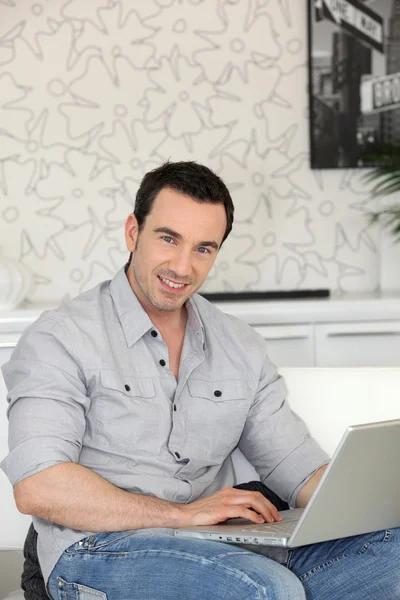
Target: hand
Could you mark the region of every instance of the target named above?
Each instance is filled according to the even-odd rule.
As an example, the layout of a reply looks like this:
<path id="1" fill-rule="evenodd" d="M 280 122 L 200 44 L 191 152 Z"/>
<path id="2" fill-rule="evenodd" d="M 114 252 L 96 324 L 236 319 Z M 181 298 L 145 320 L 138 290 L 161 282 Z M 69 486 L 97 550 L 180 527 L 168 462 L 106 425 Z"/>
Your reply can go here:
<path id="1" fill-rule="evenodd" d="M 275 506 L 264 497 L 260 492 L 243 490 L 227 487 L 209 496 L 191 503 L 180 505 L 179 527 L 202 525 L 213 525 L 232 518 L 244 518 L 258 524 L 268 522 L 281 521 L 282 519 Z"/>

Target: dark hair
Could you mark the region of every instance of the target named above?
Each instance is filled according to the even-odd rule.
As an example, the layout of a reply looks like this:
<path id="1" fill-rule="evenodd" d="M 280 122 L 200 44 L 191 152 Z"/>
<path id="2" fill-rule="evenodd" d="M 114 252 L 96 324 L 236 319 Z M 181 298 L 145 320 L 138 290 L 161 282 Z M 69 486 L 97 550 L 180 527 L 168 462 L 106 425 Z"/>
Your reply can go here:
<path id="1" fill-rule="evenodd" d="M 138 222 L 139 232 L 143 227 L 147 216 L 151 211 L 155 198 L 162 189 L 169 188 L 185 195 L 200 203 L 223 204 L 226 212 L 227 224 L 221 246 L 231 231 L 233 222 L 234 208 L 231 196 L 224 182 L 210 168 L 192 161 L 183 162 L 167 162 L 145 175 L 137 192 L 134 213 Z"/>

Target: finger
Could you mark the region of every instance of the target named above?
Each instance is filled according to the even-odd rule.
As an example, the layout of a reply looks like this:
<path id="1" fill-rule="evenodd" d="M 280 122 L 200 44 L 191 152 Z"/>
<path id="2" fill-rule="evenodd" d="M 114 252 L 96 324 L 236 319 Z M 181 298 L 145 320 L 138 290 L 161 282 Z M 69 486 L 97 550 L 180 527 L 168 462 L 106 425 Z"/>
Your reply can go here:
<path id="1" fill-rule="evenodd" d="M 252 521 L 253 523 L 260 524 L 265 523 L 265 519 L 262 516 L 243 505 L 239 505 L 235 506 L 232 506 L 228 509 L 226 519 L 235 518 L 243 518 Z"/>
<path id="2" fill-rule="evenodd" d="M 268 501 L 270 514 L 271 514 L 275 521 L 282 521 L 282 518 L 277 509 L 272 503 Z"/>
<path id="3" fill-rule="evenodd" d="M 242 503 L 249 508 L 253 508 L 257 512 L 262 515 L 267 522 L 281 521 L 282 519 L 276 507 L 269 501 L 259 492 L 244 491 L 243 494 L 233 496 L 233 501 L 238 503 Z"/>
<path id="4" fill-rule="evenodd" d="M 261 507 L 263 508 L 258 509 L 252 508 L 249 504 L 245 503 L 246 508 L 247 506 L 251 512 L 252 512 L 256 511 L 263 520 L 263 522 L 266 522 L 271 523 L 282 519 L 278 516 L 279 517 L 274 517 L 270 510 L 267 508 Z"/>
<path id="5" fill-rule="evenodd" d="M 261 514 L 264 518 L 267 523 L 268 522 L 281 521 L 282 517 L 280 516 L 278 511 L 275 506 L 268 502 L 268 505 L 262 505 L 260 509 L 257 509 L 260 515 Z"/>

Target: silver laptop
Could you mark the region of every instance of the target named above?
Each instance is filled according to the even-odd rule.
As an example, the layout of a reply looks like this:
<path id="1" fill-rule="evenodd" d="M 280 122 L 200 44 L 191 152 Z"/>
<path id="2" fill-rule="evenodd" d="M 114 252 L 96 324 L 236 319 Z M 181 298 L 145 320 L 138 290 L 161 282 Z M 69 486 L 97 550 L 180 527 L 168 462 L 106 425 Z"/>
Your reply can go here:
<path id="1" fill-rule="evenodd" d="M 206 539 L 232 543 L 287 547 L 291 548 L 334 539 L 400 526 L 400 473 L 398 457 L 400 456 L 400 420 L 395 420 L 348 427 L 330 463 L 306 508 L 289 510 L 280 512 L 283 521 L 270 524 L 256 524 L 244 519 L 230 519 L 221 524 L 213 526 L 196 526 L 173 530 L 176 536 Z"/>

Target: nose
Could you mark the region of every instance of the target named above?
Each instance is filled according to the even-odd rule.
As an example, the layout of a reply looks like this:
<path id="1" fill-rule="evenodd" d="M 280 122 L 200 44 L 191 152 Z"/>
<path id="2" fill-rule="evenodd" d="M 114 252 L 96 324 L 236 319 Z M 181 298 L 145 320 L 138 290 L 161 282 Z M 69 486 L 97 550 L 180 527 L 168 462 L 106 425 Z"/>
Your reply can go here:
<path id="1" fill-rule="evenodd" d="M 174 255 L 169 262 L 169 266 L 170 270 L 174 272 L 178 278 L 184 280 L 190 278 L 192 269 L 191 264 L 192 256 L 192 252 L 191 248 L 178 247 Z"/>

